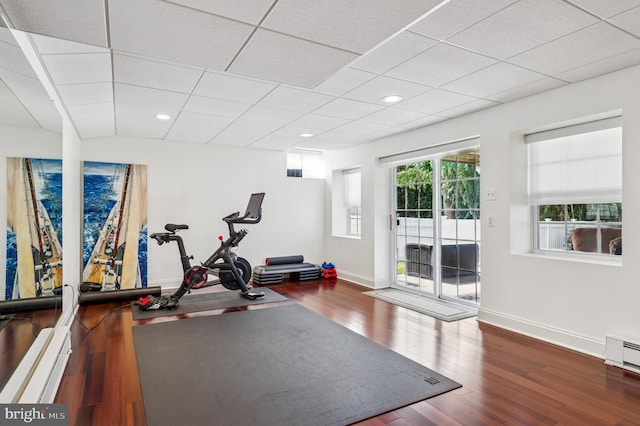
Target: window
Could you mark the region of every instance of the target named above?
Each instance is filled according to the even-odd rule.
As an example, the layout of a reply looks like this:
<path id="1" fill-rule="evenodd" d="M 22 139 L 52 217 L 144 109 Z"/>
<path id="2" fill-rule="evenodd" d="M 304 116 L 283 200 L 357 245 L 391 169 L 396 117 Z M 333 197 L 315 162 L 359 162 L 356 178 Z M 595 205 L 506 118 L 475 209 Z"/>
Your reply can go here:
<path id="1" fill-rule="evenodd" d="M 322 152 L 310 150 L 297 149 L 287 153 L 287 177 L 323 178 Z"/>
<path id="2" fill-rule="evenodd" d="M 336 169 L 332 171 L 332 235 L 340 237 L 360 238 L 362 230 L 361 189 L 361 168 L 358 166 L 345 169 Z"/>
<path id="3" fill-rule="evenodd" d="M 622 139 L 621 116 L 532 134 L 525 136 L 529 151 L 529 201 L 534 210 L 534 248 L 538 250 L 569 252 L 587 252 L 608 255 L 621 254 L 622 216 Z"/>
<path id="4" fill-rule="evenodd" d="M 347 230 L 347 235 L 358 236 L 361 234 L 361 174 L 360 169 L 343 170 L 344 181 Z"/>

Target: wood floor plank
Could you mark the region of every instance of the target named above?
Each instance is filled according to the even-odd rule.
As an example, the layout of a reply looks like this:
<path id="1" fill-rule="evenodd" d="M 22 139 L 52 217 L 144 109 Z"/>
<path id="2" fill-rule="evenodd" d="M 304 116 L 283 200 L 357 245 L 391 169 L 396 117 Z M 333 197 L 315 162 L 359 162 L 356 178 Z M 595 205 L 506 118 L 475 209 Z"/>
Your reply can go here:
<path id="1" fill-rule="evenodd" d="M 549 424 L 608 425 L 640 425 L 640 376 L 605 364 L 601 360 L 495 327 L 478 323 L 474 318 L 448 323 L 363 295 L 368 289 L 343 281 L 331 285 L 321 280 L 310 282 L 290 282 L 269 287 L 291 299 L 280 304 L 298 303 L 340 324 L 461 383 L 464 387 L 361 422 L 359 426 L 404 425 L 544 425 Z M 222 315 L 235 309 L 170 316 L 140 321 L 132 321 L 131 308 L 122 304 L 80 306 L 77 316 L 91 332 L 75 322 L 72 327 L 72 352 L 55 401 L 69 404 L 71 425 L 122 425 L 145 426 L 144 402 L 138 374 L 138 363 L 131 328 L 140 324 L 173 321 L 196 316 Z M 259 305 L 242 309 L 269 309 Z"/>

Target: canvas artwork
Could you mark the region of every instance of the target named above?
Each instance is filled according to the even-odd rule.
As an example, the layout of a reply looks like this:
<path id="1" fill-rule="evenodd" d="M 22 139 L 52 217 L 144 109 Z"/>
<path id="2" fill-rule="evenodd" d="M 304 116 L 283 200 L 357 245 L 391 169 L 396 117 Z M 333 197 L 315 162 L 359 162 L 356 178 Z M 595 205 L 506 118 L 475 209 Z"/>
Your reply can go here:
<path id="1" fill-rule="evenodd" d="M 7 162 L 7 250 L 5 300 L 49 296 L 60 293 L 62 287 L 62 161 L 58 160 L 8 157 Z"/>
<path id="2" fill-rule="evenodd" d="M 84 162 L 83 175 L 84 184 L 83 257 L 83 281 L 100 285 L 101 290 L 114 290 L 147 287 L 147 165 L 97 162 Z"/>

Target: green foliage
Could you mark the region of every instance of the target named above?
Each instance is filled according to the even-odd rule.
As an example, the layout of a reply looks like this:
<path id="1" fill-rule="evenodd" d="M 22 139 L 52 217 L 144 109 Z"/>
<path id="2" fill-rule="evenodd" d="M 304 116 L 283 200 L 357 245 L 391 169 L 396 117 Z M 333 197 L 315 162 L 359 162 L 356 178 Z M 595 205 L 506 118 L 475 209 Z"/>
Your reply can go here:
<path id="1" fill-rule="evenodd" d="M 598 219 L 605 222 L 620 222 L 622 219 L 622 203 L 607 203 L 605 204 L 581 204 L 539 205 L 539 220 L 550 219 L 553 221 L 566 221 L 570 220 L 583 221 L 593 221 Z"/>
<path id="2" fill-rule="evenodd" d="M 462 219 L 479 217 L 480 198 L 479 173 L 475 165 L 458 161 L 455 156 L 441 161 L 441 186 L 442 206 L 448 218 L 457 218 Z M 420 217 L 432 217 L 433 179 L 432 161 L 426 161 L 397 167 L 397 209 L 416 210 L 420 211 Z M 412 217 L 418 216 L 407 211 L 407 216 Z"/>

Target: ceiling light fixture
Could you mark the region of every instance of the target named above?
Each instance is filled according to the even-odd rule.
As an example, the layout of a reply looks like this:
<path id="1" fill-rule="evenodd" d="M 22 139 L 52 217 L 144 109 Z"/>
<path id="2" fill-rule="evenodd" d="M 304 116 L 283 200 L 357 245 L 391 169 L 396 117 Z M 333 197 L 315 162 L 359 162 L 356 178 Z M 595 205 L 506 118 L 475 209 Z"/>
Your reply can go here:
<path id="1" fill-rule="evenodd" d="M 302 133 L 298 136 L 305 138 L 309 138 L 314 136 L 313 134 L 309 133 Z"/>
<path id="2" fill-rule="evenodd" d="M 156 114 L 156 116 L 155 117 L 160 120 L 169 120 L 171 117 L 169 115 L 160 113 L 161 114 Z"/>
<path id="3" fill-rule="evenodd" d="M 398 95 L 391 95 L 384 97 L 382 100 L 387 103 L 395 103 L 400 101 L 401 99 L 402 101 L 402 97 Z"/>

